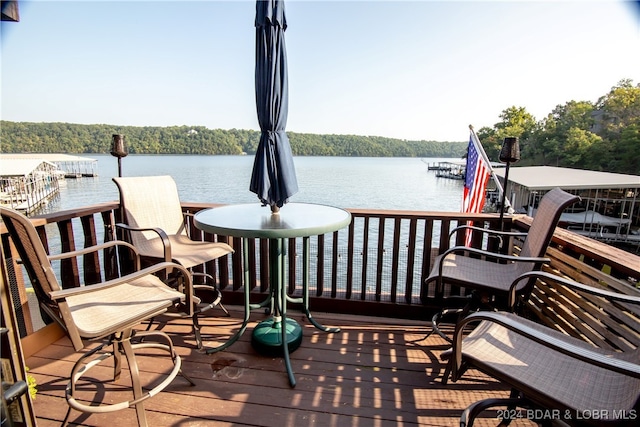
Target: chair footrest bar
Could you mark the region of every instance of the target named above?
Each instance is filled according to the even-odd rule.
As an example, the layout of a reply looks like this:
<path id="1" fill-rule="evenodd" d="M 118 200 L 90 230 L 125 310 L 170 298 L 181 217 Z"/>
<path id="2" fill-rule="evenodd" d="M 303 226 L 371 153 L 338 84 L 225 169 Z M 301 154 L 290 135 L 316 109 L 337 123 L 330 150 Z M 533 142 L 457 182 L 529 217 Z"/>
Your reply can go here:
<path id="1" fill-rule="evenodd" d="M 114 356 L 112 352 L 108 352 L 98 353 L 96 358 L 87 362 L 84 360 L 92 355 L 88 354 L 79 359 L 74 367 L 73 373 L 66 389 L 66 398 L 69 406 L 78 411 L 85 413 L 104 413 L 113 412 L 125 409 L 135 405 L 157 394 L 167 387 L 181 371 L 181 358 L 171 346 L 165 344 L 144 342 L 134 344 L 123 342 L 123 345 L 130 345 L 133 350 L 148 348 L 152 348 L 167 351 L 173 360 L 173 367 L 170 373 L 168 373 L 164 380 L 151 389 L 145 392 L 142 396 L 135 399 L 111 404 L 95 406 L 82 403 L 73 396 L 73 392 L 75 385 L 88 371 L 102 362 Z M 136 366 L 137 360 L 128 360 L 129 366 Z M 148 336 L 158 334 L 145 334 Z"/>

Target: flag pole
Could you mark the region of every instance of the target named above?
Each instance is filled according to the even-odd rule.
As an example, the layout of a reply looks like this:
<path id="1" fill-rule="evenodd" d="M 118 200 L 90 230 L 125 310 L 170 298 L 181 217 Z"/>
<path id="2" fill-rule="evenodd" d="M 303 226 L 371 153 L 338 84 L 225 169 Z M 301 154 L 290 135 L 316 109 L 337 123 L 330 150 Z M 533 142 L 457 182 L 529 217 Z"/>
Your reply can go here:
<path id="1" fill-rule="evenodd" d="M 511 214 L 513 211 L 509 200 L 504 197 L 504 190 L 494 171 L 482 145 L 479 140 L 474 130 L 473 125 L 468 125 L 472 136 L 472 140 L 477 152 L 481 155 L 484 161 L 488 166 L 490 173 L 491 178 L 494 180 L 500 198 L 504 199 L 504 203 L 508 209 Z M 505 211 L 504 210 L 504 206 L 501 206 L 501 210 Z"/>

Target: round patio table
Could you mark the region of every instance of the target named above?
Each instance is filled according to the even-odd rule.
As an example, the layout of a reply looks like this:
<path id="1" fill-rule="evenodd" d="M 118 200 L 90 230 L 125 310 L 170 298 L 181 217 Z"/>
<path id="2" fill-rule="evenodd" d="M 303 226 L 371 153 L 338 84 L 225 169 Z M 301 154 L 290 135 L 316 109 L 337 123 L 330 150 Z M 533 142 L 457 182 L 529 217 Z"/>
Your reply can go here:
<path id="1" fill-rule="evenodd" d="M 296 350 L 302 342 L 302 327 L 293 319 L 286 319 L 286 301 L 301 302 L 306 316 L 315 327 L 326 332 L 339 332 L 340 328 L 329 328 L 317 323 L 310 313 L 308 297 L 310 246 L 309 237 L 337 231 L 349 225 L 351 221 L 351 214 L 343 209 L 325 205 L 304 203 L 287 203 L 275 214 L 267 207 L 256 203 L 231 205 L 203 210 L 197 213 L 193 219 L 196 227 L 207 232 L 220 235 L 243 238 L 243 251 L 245 270 L 244 303 L 245 314 L 242 326 L 225 344 L 207 351 L 210 353 L 222 350 L 234 343 L 245 332 L 251 309 L 262 308 L 271 303 L 273 317 L 258 324 L 252 333 L 252 344 L 257 351 L 269 355 L 283 355 L 291 387 L 296 385 L 288 353 Z M 248 239 L 263 238 L 269 239 L 270 297 L 261 304 L 249 304 L 248 271 Z M 284 283 L 284 239 L 303 237 L 303 291 L 302 300 L 288 297 Z"/>

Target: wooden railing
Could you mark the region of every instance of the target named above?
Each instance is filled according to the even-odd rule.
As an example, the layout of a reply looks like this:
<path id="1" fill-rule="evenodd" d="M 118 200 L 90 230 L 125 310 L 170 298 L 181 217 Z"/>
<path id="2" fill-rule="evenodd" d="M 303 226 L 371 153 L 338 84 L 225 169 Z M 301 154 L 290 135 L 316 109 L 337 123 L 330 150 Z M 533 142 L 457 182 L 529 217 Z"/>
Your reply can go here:
<path id="1" fill-rule="evenodd" d="M 451 242 L 448 237 L 451 229 L 470 220 L 476 225 L 495 228 L 498 224 L 498 215 L 351 209 L 353 220 L 349 227 L 334 233 L 311 237 L 310 297 L 312 310 L 404 318 L 427 319 L 442 306 L 442 295 L 436 295 L 434 287 L 424 285 L 424 279 L 430 270 L 435 256 L 458 242 Z M 553 261 L 543 269 L 590 284 L 626 293 L 640 294 L 637 288 L 640 277 L 640 257 L 559 228 L 546 255 Z M 45 215 L 32 219 L 45 245 L 52 254 L 88 246 L 114 238 L 114 224 L 120 216 L 119 205 L 115 202 L 91 206 L 81 209 Z M 195 239 L 228 241 L 235 249 L 235 254 L 209 264 L 204 268 L 215 277 L 229 304 L 240 303 L 244 286 L 250 287 L 252 299 L 263 300 L 268 290 L 268 240 L 248 240 L 248 280 L 246 284 L 241 239 L 207 234 L 194 229 Z M 541 321 L 575 335 L 585 335 L 585 331 L 575 327 L 576 319 L 589 311 L 565 309 L 575 305 L 576 296 L 540 282 L 530 302 L 530 312 L 539 317 Z M 595 307 L 586 319 L 595 324 L 596 333 L 588 332 L 589 339 L 595 343 L 623 349 L 638 346 L 639 313 L 629 313 L 626 308 L 614 307 L 604 327 L 599 319 L 593 320 Z M 37 327 L 32 315 L 25 279 L 12 254 L 10 240 L 2 226 L 3 261 L 6 265 L 22 336 L 30 335 Z M 57 267 L 63 287 L 79 286 L 81 282 L 94 283 L 100 280 L 102 274 L 109 277 L 117 273 L 118 265 L 109 253 L 86 258 L 81 262 L 69 261 Z M 287 280 L 289 293 L 295 295 L 301 292 L 302 259 L 299 239 L 290 239 L 287 248 Z M 507 217 L 506 228 L 528 230 L 531 219 L 527 217 Z M 610 331 L 614 323 L 624 323 L 624 338 L 613 344 Z M 192 213 L 217 205 L 207 204 L 183 203 L 184 211 Z M 474 246 L 496 246 L 495 241 L 482 241 L 479 235 L 474 237 Z M 504 246 L 517 254 L 519 241 Z M 458 293 L 459 289 L 453 288 L 448 293 Z"/>

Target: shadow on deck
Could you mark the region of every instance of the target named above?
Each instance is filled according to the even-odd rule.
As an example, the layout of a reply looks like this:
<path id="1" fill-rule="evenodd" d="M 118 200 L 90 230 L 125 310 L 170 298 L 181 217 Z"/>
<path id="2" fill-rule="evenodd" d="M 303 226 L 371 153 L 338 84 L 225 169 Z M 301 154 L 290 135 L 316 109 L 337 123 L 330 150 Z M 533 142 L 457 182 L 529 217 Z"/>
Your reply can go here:
<path id="1" fill-rule="evenodd" d="M 275 427 L 332 426 L 456 426 L 462 410 L 473 402 L 490 397 L 507 396 L 509 392 L 501 384 L 476 371 L 469 371 L 462 381 L 444 386 L 441 382 L 444 365 L 439 359 L 440 353 L 447 348 L 446 342 L 436 335 L 424 338 L 430 329 L 423 322 L 345 315 L 314 314 L 320 323 L 343 328 L 341 333 L 327 334 L 314 328 L 303 315 L 292 309 L 288 314 L 303 326 L 304 336 L 302 346 L 291 355 L 298 386 L 289 388 L 283 359 L 259 356 L 250 345 L 252 327 L 265 316 L 260 312 L 252 312 L 250 327 L 240 340 L 225 351 L 209 355 L 197 350 L 188 319 L 174 320 L 161 326 L 173 339 L 183 360 L 183 371 L 197 382 L 193 388 L 180 376 L 163 392 L 147 401 L 145 405 L 150 426 L 271 426 Z M 67 410 L 64 392 L 72 365 L 78 357 L 66 336 L 27 359 L 27 365 L 39 384 L 34 406 L 39 427 L 59 426 Z M 240 307 L 230 307 L 232 318 L 223 317 L 221 310 L 202 318 L 206 343 L 213 346 L 221 342 L 239 327 L 242 314 Z M 103 426 L 112 425 L 136 425 L 134 409 L 88 416 L 72 410 L 71 425 Z M 129 377 L 125 368 L 119 382 L 86 386 L 86 400 L 117 399 L 121 384 L 126 385 Z M 168 364 L 148 351 L 139 359 L 144 381 L 153 382 Z M 481 426 L 498 425 L 497 411 L 489 411 L 475 424 Z M 112 369 L 105 364 L 91 371 L 92 377 L 108 380 Z M 536 425 L 524 419 L 510 425 Z"/>

